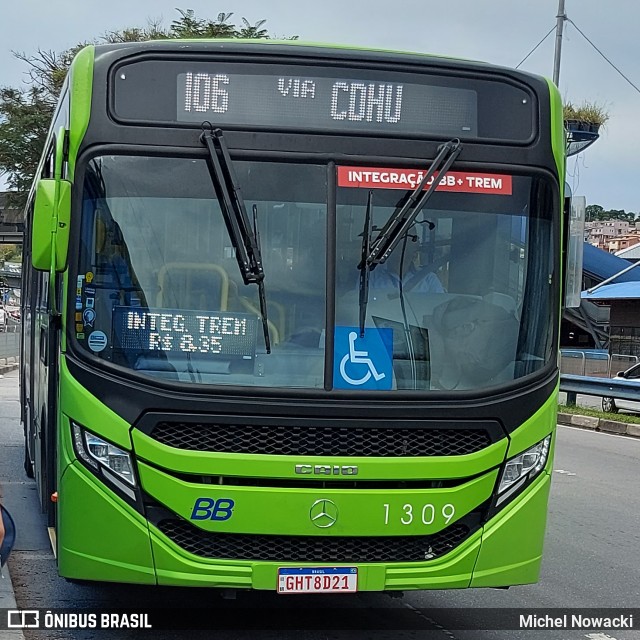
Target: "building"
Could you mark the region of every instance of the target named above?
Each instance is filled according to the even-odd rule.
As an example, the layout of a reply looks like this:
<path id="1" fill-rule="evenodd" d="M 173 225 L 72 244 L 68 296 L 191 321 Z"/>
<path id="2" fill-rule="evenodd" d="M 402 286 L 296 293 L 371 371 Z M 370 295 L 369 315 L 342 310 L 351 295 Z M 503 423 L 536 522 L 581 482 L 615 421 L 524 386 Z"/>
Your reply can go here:
<path id="1" fill-rule="evenodd" d="M 594 221 L 585 223 L 585 240 L 595 246 L 602 249 L 606 249 L 609 241 L 616 238 L 628 235 L 633 228 L 627 220 L 607 220 L 605 221 Z"/>
<path id="2" fill-rule="evenodd" d="M 628 270 L 633 262 L 593 246 L 589 243 L 584 243 L 582 299 L 580 307 L 565 309 L 561 327 L 561 347 L 567 349 L 605 349 L 609 348 L 611 303 L 599 297 L 595 299 L 585 295 L 586 291 L 615 276 L 613 283 L 630 283 L 632 292 L 638 290 L 640 298 L 640 267 Z M 640 326 L 640 312 L 636 323 Z M 625 313 L 623 320 L 627 323 L 628 317 Z M 616 309 L 615 316 L 622 306 Z M 614 322 L 618 322 L 618 318 L 614 317 Z M 625 326 L 623 323 L 615 326 Z"/>
<path id="3" fill-rule="evenodd" d="M 611 253 L 619 254 L 619 252 L 634 246 L 640 243 L 640 234 L 636 233 L 631 233 L 622 236 L 610 239 L 607 243 L 607 250 Z"/>
<path id="4" fill-rule="evenodd" d="M 10 205 L 9 192 L 0 192 L 0 243 L 11 244 L 22 244 L 22 234 L 24 230 L 24 221 L 22 209 Z"/>
<path id="5" fill-rule="evenodd" d="M 629 247 L 616 252 L 615 255 L 619 257 L 627 260 L 630 262 L 636 262 L 640 261 L 640 242 L 637 244 L 635 244 Z"/>
<path id="6" fill-rule="evenodd" d="M 640 358 L 640 281 L 633 282 L 617 282 L 617 278 L 611 284 L 607 284 L 582 292 L 582 300 L 608 307 L 610 311 L 609 339 L 608 350 L 609 356 L 614 364 L 612 370 L 625 369 L 631 362 L 636 361 Z M 640 265 L 631 270 L 640 272 Z"/>

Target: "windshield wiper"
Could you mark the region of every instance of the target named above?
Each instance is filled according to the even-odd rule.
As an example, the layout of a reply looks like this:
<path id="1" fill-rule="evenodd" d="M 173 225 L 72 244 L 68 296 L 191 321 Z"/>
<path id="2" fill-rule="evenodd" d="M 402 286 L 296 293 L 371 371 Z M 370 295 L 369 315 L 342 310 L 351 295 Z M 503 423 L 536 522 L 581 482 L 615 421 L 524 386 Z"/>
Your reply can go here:
<path id="1" fill-rule="evenodd" d="M 257 282 L 261 315 L 263 323 L 263 331 L 265 340 L 266 352 L 271 354 L 271 347 L 269 330 L 268 326 L 267 307 L 266 297 L 264 283 L 264 273 L 262 270 L 262 263 L 260 259 L 260 268 L 262 272 L 262 278 Z M 253 226 L 255 239 L 258 250 L 258 257 L 260 258 L 260 237 L 257 224 L 257 213 L 258 209 L 256 204 L 253 204 L 252 210 L 253 216 Z"/>
<path id="2" fill-rule="evenodd" d="M 366 312 L 368 302 L 369 282 L 370 267 L 367 261 L 370 252 L 371 234 L 371 221 L 373 192 L 371 189 L 368 194 L 363 232 L 361 262 L 358 267 L 360 270 L 359 293 L 359 327 L 360 337 L 364 339 Z"/>
<path id="3" fill-rule="evenodd" d="M 257 206 L 253 206 L 253 229 L 250 223 L 238 181 L 233 168 L 233 164 L 221 129 L 212 127 L 210 123 L 204 122 L 200 140 L 207 148 L 211 162 L 209 166 L 225 222 L 243 280 L 245 285 L 257 283 L 258 289 L 266 352 L 271 354 L 271 348 L 264 283 L 264 273 L 257 228 Z"/>
<path id="4" fill-rule="evenodd" d="M 364 264 L 373 269 L 378 264 L 384 263 L 414 222 L 416 217 L 425 205 L 463 148 L 458 139 L 453 139 L 439 147 L 439 151 L 424 177 L 409 196 L 404 205 L 389 218 L 371 246 L 367 256 L 359 268 L 364 269 Z M 423 193 L 423 189 L 437 171 L 439 175 L 434 178 L 428 189 Z"/>

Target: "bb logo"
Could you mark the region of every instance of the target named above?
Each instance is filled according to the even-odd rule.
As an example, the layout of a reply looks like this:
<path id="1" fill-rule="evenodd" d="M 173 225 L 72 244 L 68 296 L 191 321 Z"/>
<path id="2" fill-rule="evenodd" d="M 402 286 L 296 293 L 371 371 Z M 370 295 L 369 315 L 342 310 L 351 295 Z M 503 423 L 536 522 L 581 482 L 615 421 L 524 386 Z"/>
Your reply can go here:
<path id="1" fill-rule="evenodd" d="M 217 500 L 212 498 L 197 498 L 194 504 L 190 519 L 195 520 L 204 520 L 225 521 L 231 518 L 235 504 L 234 500 L 223 498 Z"/>

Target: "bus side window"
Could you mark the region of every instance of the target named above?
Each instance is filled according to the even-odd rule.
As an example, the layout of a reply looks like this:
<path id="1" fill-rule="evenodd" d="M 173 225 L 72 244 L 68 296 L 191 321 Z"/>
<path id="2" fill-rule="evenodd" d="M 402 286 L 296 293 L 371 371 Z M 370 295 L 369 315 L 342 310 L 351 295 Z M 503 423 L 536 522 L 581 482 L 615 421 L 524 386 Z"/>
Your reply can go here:
<path id="1" fill-rule="evenodd" d="M 56 139 L 56 135 L 52 136 L 42 169 L 41 176 L 43 178 L 54 178 Z"/>
<path id="2" fill-rule="evenodd" d="M 37 272 L 36 279 L 37 277 L 36 300 L 36 308 L 41 311 L 46 311 L 47 309 L 49 289 L 49 272 Z"/>

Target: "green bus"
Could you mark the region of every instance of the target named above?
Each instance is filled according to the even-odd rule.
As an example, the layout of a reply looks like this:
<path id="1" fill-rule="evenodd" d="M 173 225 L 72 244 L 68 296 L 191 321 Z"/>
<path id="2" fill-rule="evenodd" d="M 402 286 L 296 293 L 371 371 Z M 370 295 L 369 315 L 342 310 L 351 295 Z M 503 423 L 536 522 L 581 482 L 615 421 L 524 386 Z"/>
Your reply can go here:
<path id="1" fill-rule="evenodd" d="M 557 405 L 565 143 L 560 95 L 548 80 L 516 70 L 419 54 L 270 41 L 215 40 L 100 45 L 83 48 L 71 65 L 27 207 L 21 373 L 26 472 L 35 477 L 61 575 L 69 579 L 311 593 L 511 586 L 538 580 L 543 547 Z"/>

